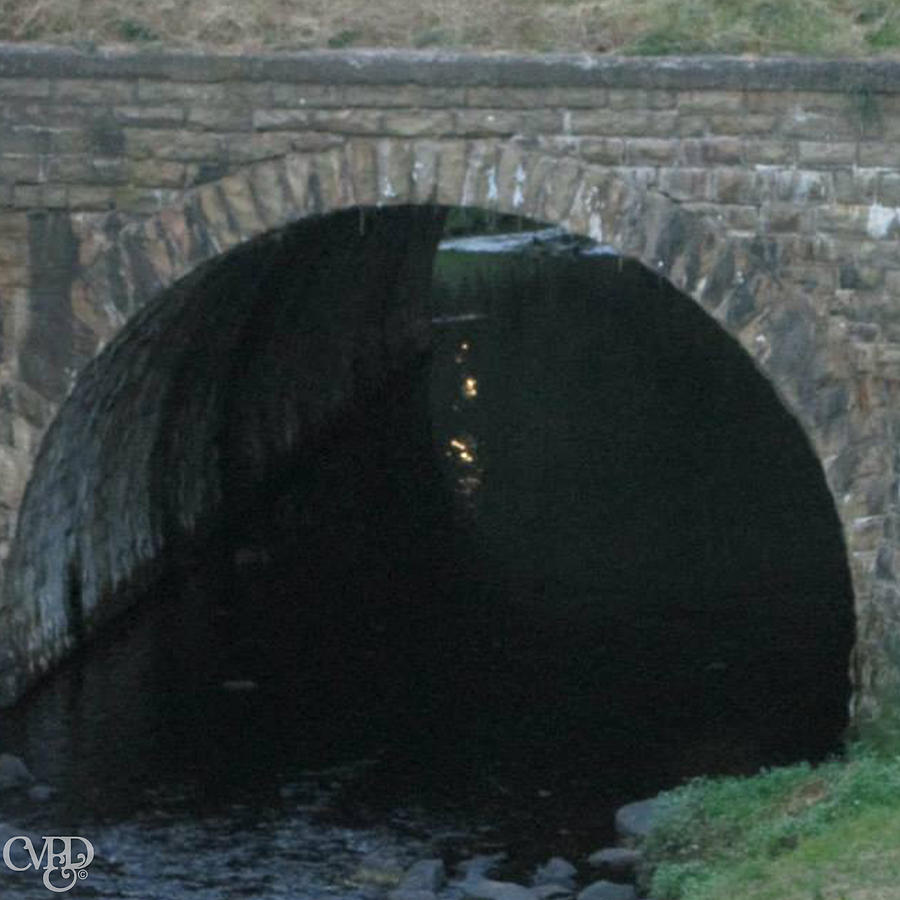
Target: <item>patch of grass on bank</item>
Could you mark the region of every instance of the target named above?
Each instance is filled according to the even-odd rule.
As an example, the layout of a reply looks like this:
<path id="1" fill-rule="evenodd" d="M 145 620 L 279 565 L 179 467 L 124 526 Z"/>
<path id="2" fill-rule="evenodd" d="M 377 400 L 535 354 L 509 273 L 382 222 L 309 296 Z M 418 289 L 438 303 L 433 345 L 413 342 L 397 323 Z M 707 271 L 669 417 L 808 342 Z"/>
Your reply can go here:
<path id="1" fill-rule="evenodd" d="M 886 757 L 856 748 L 846 761 L 832 761 L 814 768 L 807 764 L 769 770 L 744 778 L 698 779 L 665 795 L 665 808 L 659 824 L 646 841 L 650 894 L 657 900 L 893 900 L 900 898 L 900 756 Z"/>
<path id="2" fill-rule="evenodd" d="M 235 50 L 384 47 L 645 54 L 656 55 L 710 53 L 748 54 L 893 55 L 900 53 L 900 4 L 895 0 L 424 0 L 416 5 L 403 0 L 117 0 L 0 0 L 0 40 L 98 45 L 127 44 L 143 46 L 220 47 Z"/>

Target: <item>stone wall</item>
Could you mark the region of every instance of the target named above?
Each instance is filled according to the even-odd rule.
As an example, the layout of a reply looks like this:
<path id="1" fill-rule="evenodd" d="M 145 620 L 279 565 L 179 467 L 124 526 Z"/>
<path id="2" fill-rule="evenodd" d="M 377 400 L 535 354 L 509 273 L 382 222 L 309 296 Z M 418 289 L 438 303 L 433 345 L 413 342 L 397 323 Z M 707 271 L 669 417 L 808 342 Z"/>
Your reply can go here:
<path id="1" fill-rule="evenodd" d="M 855 587 L 859 634 L 853 665 L 856 716 L 862 720 L 875 714 L 882 696 L 898 692 L 900 607 L 896 575 L 898 520 L 895 393 L 900 373 L 900 318 L 894 296 L 900 284 L 900 183 L 896 146 L 900 131 L 900 64 L 889 62 L 592 59 L 585 57 L 486 57 L 405 53 L 313 53 L 264 57 L 98 52 L 8 46 L 0 48 L 0 326 L 0 557 L 8 557 L 22 495 L 45 430 L 84 366 L 162 289 L 227 250 L 298 219 L 355 206 L 430 204 L 481 206 L 561 224 L 636 257 L 696 300 L 742 343 L 805 429 L 820 459 L 844 527 Z M 0 620 L 33 598 L 7 586 Z"/>

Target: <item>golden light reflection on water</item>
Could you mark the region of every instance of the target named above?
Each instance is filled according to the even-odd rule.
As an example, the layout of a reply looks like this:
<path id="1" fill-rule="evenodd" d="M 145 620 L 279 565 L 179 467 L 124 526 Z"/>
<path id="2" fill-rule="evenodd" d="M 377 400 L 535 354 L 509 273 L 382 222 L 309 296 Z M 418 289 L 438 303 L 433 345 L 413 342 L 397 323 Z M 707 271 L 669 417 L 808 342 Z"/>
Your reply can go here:
<path id="1" fill-rule="evenodd" d="M 456 491 L 469 505 L 473 503 L 476 495 L 482 484 L 483 470 L 479 464 L 478 443 L 477 439 L 469 433 L 461 432 L 450 438 L 447 456 L 453 460 L 455 471 Z M 453 360 L 458 368 L 465 366 L 468 371 L 459 372 L 460 393 L 469 409 L 479 396 L 479 385 L 477 377 L 471 373 L 471 358 L 472 345 L 470 340 L 464 339 L 457 344 Z M 453 403 L 452 408 L 455 413 L 461 412 L 458 403 Z"/>

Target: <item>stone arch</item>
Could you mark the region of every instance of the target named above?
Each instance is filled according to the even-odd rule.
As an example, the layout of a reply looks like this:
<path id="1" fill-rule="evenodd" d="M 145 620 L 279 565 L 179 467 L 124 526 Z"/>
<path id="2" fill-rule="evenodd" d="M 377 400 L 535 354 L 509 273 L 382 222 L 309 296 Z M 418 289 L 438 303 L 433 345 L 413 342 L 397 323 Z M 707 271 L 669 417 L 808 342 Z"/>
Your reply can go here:
<path id="1" fill-rule="evenodd" d="M 771 248 L 763 238 L 730 236 L 713 214 L 678 202 L 643 184 L 639 169 L 627 176 L 606 168 L 550 156 L 527 144 L 500 141 L 424 140 L 351 140 L 338 149 L 266 160 L 185 193 L 180 202 L 140 221 L 125 221 L 114 215 L 82 240 L 79 275 L 73 286 L 73 304 L 85 311 L 97 353 L 157 295 L 209 262 L 297 222 L 357 207 L 410 206 L 473 206 L 558 224 L 570 231 L 611 245 L 624 255 L 636 258 L 698 303 L 744 346 L 806 431 L 824 467 L 833 493 L 839 497 L 864 462 L 839 399 L 849 388 L 832 351 L 834 339 L 821 315 L 792 285 L 780 279 Z M 67 539 L 56 541 L 56 558 L 44 546 L 40 578 L 29 564 L 18 540 L 6 582 L 5 629 L 15 636 L 14 669 L 0 686 L 0 694 L 10 697 L 73 645 L 72 624 L 55 612 L 73 592 Z M 129 559 L 115 560 L 109 568 L 124 577 L 146 561 L 153 548 L 134 545 Z M 837 503 L 849 547 L 854 547 L 860 503 Z M 63 460 L 50 435 L 41 452 L 40 469 L 50 481 Z M 51 520 L 60 510 L 39 509 L 26 494 L 19 526 Z M 858 607 L 873 593 L 866 571 L 853 568 Z M 853 676 L 857 694 L 875 677 L 857 668 Z M 33 612 L 11 627 L 27 596 Z M 60 584 L 49 591 L 40 581 L 58 571 Z M 95 584 L 78 588 L 79 601 L 102 588 Z M 135 525 L 135 533 L 153 534 L 151 525 Z M 127 513 L 133 519 L 147 514 L 138 508 Z M 867 516 L 883 515 L 867 505 Z"/>

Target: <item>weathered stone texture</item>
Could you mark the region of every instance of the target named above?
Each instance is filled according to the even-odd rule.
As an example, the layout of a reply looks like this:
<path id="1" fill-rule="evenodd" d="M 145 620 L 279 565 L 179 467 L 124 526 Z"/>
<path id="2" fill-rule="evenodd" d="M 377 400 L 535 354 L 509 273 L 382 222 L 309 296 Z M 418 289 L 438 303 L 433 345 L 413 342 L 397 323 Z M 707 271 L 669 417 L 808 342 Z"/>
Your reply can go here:
<path id="1" fill-rule="evenodd" d="M 888 686 L 900 681 L 900 662 L 889 655 L 890 630 L 900 623 L 895 567 L 900 552 L 896 402 L 900 380 L 900 173 L 900 64 L 890 62 L 623 60 L 552 57 L 529 59 L 402 53 L 317 53 L 251 57 L 39 50 L 0 46 L 0 95 L 5 126 L 0 134 L 0 564 L 9 554 L 19 503 L 44 431 L 85 363 L 106 346 L 149 299 L 206 261 L 299 219 L 357 206 L 413 204 L 474 205 L 556 222 L 637 257 L 692 296 L 741 342 L 805 428 L 817 451 L 845 529 L 861 627 L 853 665 L 859 718 L 874 714 Z"/>

